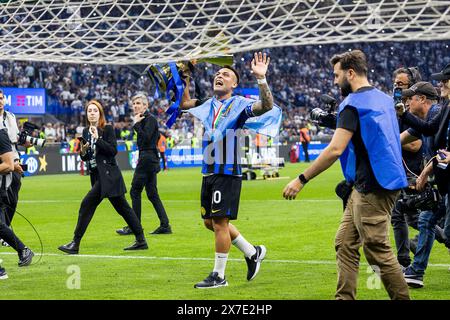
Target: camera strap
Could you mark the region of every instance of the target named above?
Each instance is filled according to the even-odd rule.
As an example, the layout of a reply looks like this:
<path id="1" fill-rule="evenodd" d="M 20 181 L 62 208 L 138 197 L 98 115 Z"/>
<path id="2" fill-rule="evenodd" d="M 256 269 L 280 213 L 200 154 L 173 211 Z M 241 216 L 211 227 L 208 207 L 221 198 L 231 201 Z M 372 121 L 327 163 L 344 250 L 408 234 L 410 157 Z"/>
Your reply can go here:
<path id="1" fill-rule="evenodd" d="M 3 126 L 6 130 L 7 131 L 8 129 L 6 123 L 6 121 L 7 115 L 5 110 L 3 113 Z"/>
<path id="2" fill-rule="evenodd" d="M 2 200 L 7 197 L 7 186 L 6 188 L 7 181 L 7 177 L 6 175 L 2 175 L 2 179 L 0 189 L 0 196 Z"/>

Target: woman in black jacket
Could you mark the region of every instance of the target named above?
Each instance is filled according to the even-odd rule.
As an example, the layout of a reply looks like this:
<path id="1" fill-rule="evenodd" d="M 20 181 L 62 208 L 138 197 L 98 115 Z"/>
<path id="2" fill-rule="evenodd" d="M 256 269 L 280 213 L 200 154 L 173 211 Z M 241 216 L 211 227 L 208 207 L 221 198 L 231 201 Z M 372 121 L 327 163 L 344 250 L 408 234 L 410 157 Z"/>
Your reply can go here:
<path id="1" fill-rule="evenodd" d="M 117 153 L 117 142 L 112 126 L 106 124 L 103 108 L 99 102 L 95 100 L 91 100 L 86 107 L 87 126 L 83 131 L 80 154 L 82 160 L 87 163 L 90 174 L 92 188 L 84 198 L 80 207 L 77 225 L 75 229 L 73 241 L 65 245 L 59 247 L 60 250 L 70 254 L 77 254 L 79 250 L 79 245 L 84 234 L 92 218 L 97 207 L 104 198 L 108 198 L 115 209 L 124 219 L 133 232 L 136 238 L 136 242 L 123 250 L 132 250 L 147 249 L 148 247 L 144 236 L 142 227 L 137 217 L 125 198 L 126 189 L 121 172 L 116 162 L 115 156 Z"/>

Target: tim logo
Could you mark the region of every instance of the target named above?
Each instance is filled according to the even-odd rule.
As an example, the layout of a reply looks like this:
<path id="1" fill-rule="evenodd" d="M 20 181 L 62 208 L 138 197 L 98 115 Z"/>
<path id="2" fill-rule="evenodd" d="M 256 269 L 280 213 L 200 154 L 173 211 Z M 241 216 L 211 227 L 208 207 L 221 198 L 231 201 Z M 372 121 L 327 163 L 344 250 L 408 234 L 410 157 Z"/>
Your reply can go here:
<path id="1" fill-rule="evenodd" d="M 16 98 L 16 103 L 18 107 L 23 107 L 27 104 L 25 103 L 26 97 L 23 95 L 17 95 Z"/>
<path id="2" fill-rule="evenodd" d="M 28 171 L 30 174 L 34 174 L 38 169 L 39 165 L 38 166 L 38 162 L 35 158 L 31 157 L 26 160 L 26 164 L 28 165 Z"/>

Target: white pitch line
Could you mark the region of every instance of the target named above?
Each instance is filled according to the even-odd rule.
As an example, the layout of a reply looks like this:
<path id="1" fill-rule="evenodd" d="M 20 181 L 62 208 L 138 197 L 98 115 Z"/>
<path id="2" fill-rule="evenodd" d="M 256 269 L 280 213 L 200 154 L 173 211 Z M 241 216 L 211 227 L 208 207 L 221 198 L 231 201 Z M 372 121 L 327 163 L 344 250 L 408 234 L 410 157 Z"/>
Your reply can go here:
<path id="1" fill-rule="evenodd" d="M 44 253 L 43 256 L 60 257 L 68 257 L 75 258 L 79 257 L 84 258 L 110 259 L 121 259 L 154 260 L 161 260 L 200 261 L 214 261 L 214 258 L 190 257 L 167 257 L 145 256 L 124 256 L 102 255 L 78 254 L 74 255 L 49 253 Z M 264 261 L 275 263 L 285 263 L 308 264 L 335 264 L 335 261 L 305 260 L 266 260 Z M 0 252 L 0 255 L 17 255 L 16 253 L 10 252 Z M 243 261 L 243 259 L 231 258 L 227 261 Z M 40 257 L 40 254 L 36 253 L 36 257 Z"/>
<path id="2" fill-rule="evenodd" d="M 81 203 L 81 199 L 77 200 L 20 200 L 19 203 L 63 203 L 72 202 Z M 251 199 L 245 200 L 241 199 L 240 202 L 287 202 L 287 200 L 281 199 L 260 199 L 262 200 L 255 199 Z M 301 199 L 298 201 L 303 202 L 340 202 L 343 200 L 337 199 Z M 200 200 L 186 199 L 188 200 L 161 200 L 164 202 L 176 202 L 174 203 L 182 202 L 187 203 L 185 202 L 194 203 L 200 203 Z"/>
<path id="3" fill-rule="evenodd" d="M 110 259 L 149 260 L 176 261 L 214 261 L 214 258 L 190 257 L 167 257 L 145 256 L 125 256 L 103 255 L 90 255 L 82 254 L 72 255 L 64 254 L 44 253 L 43 256 L 59 257 L 82 258 L 105 259 Z M 331 260 L 293 260 L 265 259 L 264 263 L 296 264 L 319 265 L 336 265 L 336 262 Z M 449 268 L 450 264 L 427 264 L 431 267 L 436 267 Z M 0 255 L 17 255 L 16 253 L 8 252 L 1 252 Z M 228 261 L 237 261 L 241 262 L 243 259 L 230 258 Z M 368 263 L 362 262 L 359 264 L 363 266 L 368 266 Z M 37 253 L 34 259 L 39 258 L 40 254 Z"/>

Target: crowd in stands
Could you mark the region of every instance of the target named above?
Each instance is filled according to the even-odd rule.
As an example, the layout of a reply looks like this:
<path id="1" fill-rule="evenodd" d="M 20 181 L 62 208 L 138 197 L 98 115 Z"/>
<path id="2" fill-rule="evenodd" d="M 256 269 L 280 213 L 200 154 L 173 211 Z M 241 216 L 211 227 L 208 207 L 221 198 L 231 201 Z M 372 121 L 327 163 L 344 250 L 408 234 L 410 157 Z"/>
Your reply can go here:
<path id="1" fill-rule="evenodd" d="M 165 126 L 167 99 L 153 99 L 154 90 L 148 77 L 143 72 L 146 66 L 124 66 L 83 64 L 79 65 L 44 62 L 16 61 L 0 61 L 0 87 L 46 88 L 48 100 L 48 112 L 56 116 L 60 123 L 43 123 L 42 133 L 52 141 L 59 142 L 81 132 L 84 122 L 84 105 L 91 99 L 98 99 L 104 104 L 107 121 L 113 123 L 119 139 L 133 139 L 132 134 L 124 136 L 123 131 L 130 130 L 130 98 L 137 92 L 147 92 L 150 99 L 151 111 L 158 119 L 163 130 L 170 133 L 177 142 L 192 137 L 194 119 L 187 115 L 181 116 L 169 132 Z M 449 43 L 444 41 L 424 42 L 417 42 L 388 42 L 315 45 L 275 48 L 265 50 L 271 57 L 268 82 L 272 89 L 276 103 L 283 108 L 283 123 L 280 138 L 281 142 L 294 141 L 298 138 L 301 127 L 306 125 L 310 127 L 313 138 L 331 133 L 327 128 L 319 128 L 308 121 L 308 114 L 311 109 L 322 106 L 319 99 L 320 95 L 326 93 L 339 99 L 340 95 L 339 90 L 333 84 L 333 75 L 328 60 L 333 54 L 354 48 L 361 48 L 366 54 L 369 61 L 369 78 L 375 86 L 388 93 L 392 92 L 392 73 L 396 68 L 403 67 L 418 66 L 424 80 L 428 80 L 431 73 L 439 71 L 445 64 L 450 62 Z M 241 80 L 240 86 L 244 88 L 256 87 L 256 80 L 251 76 L 250 62 L 253 56 L 252 52 L 235 54 L 234 60 L 236 69 L 240 72 Z M 195 71 L 195 81 L 207 96 L 212 95 L 212 79 L 218 67 L 207 64 L 198 64 Z"/>

